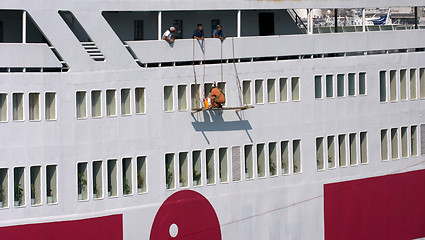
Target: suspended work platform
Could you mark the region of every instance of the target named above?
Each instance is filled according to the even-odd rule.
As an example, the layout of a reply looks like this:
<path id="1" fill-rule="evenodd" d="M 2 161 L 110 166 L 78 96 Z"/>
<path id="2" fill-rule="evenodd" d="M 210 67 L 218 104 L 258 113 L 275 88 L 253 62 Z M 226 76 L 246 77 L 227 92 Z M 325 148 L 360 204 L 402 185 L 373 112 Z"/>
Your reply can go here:
<path id="1" fill-rule="evenodd" d="M 191 112 L 191 114 L 192 114 L 203 111 L 210 110 L 235 110 L 235 112 L 239 112 L 245 110 L 254 108 L 254 106 L 242 106 L 240 107 L 224 107 L 218 108 L 220 107 L 204 108 L 193 108 Z"/>

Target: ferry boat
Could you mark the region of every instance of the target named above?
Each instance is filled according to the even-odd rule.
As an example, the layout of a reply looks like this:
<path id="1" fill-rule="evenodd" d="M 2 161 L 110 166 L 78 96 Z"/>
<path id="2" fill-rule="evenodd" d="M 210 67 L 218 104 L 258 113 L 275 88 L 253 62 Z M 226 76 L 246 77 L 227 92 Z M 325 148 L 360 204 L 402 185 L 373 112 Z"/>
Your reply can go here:
<path id="1" fill-rule="evenodd" d="M 287 239 L 417 239 L 425 237 L 425 28 L 418 21 L 424 14 L 423 1 L 415 0 L 401 2 L 392 0 L 360 1 L 262 1 L 236 0 L 194 1 L 100 0 L 94 1 L 58 0 L 1 0 L 0 8 L 0 239 L 147 239 L 151 240 L 174 239 L 232 240 Z M 367 26 L 363 15 L 362 26 L 333 26 L 326 29 L 313 27 L 312 9 L 334 10 L 388 8 L 411 7 L 415 20 L 413 25 Z M 215 82 L 227 100 L 221 108 L 206 108 L 203 104 Z M 223 41 L 210 37 L 219 23 L 227 37 Z M 192 39 L 197 24 L 203 24 L 205 40 Z M 175 30 L 173 44 L 161 39 L 168 29 Z M 308 20 L 305 25 L 296 12 L 307 8 Z"/>

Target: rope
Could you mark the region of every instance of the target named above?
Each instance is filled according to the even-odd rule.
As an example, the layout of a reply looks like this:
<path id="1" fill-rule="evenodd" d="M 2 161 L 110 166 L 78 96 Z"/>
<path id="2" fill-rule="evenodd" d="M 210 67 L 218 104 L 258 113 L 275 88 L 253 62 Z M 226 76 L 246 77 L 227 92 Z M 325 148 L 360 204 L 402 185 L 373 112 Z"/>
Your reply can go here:
<path id="1" fill-rule="evenodd" d="M 223 84 L 223 41 L 219 41 L 221 42 L 221 81 Z"/>
<path id="2" fill-rule="evenodd" d="M 196 89 L 195 99 L 199 99 L 200 98 L 199 93 L 199 91 L 197 89 L 198 86 L 196 74 L 195 61 L 194 62 L 195 58 L 195 39 L 193 39 L 193 60 L 192 62 L 194 74 L 195 84 L 195 91 Z M 198 105 L 193 107 L 197 108 L 199 107 L 199 104 L 195 104 Z"/>
<path id="3" fill-rule="evenodd" d="M 239 95 L 241 103 L 245 106 L 247 106 L 247 104 L 245 100 L 245 98 L 243 98 L 242 93 L 243 95 L 242 88 L 238 74 L 236 65 L 235 60 L 235 52 L 234 41 L 234 37 L 232 37 L 232 45 L 233 59 L 233 63 L 236 75 L 238 87 L 239 87 L 240 95 Z"/>
<path id="4" fill-rule="evenodd" d="M 203 66 L 203 85 L 201 86 L 205 86 L 206 68 L 206 41 L 202 40 L 202 44 L 204 57 Z M 205 87 L 201 88 L 203 89 L 203 97 L 206 98 L 205 93 Z M 201 100 L 202 102 L 202 99 Z"/>

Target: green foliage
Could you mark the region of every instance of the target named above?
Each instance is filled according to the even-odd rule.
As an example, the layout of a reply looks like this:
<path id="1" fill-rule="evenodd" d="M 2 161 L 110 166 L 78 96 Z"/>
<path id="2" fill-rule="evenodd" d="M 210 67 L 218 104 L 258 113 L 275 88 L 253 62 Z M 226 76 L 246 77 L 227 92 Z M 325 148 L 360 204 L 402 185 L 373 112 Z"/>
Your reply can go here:
<path id="1" fill-rule="evenodd" d="M 5 195 L 4 194 L 4 189 L 2 185 L 0 185 L 0 201 L 3 202 L 4 200 Z"/>
<path id="2" fill-rule="evenodd" d="M 131 189 L 126 178 L 124 176 L 123 181 L 123 193 L 125 194 L 129 194 L 131 193 Z"/>
<path id="3" fill-rule="evenodd" d="M 14 192 L 14 197 L 15 201 L 21 201 L 22 199 L 24 190 L 21 187 L 21 183 L 20 185 L 19 183 L 15 185 Z"/>
<path id="4" fill-rule="evenodd" d="M 87 185 L 87 181 L 82 173 L 78 173 L 78 193 L 80 194 L 82 193 L 82 189 Z"/>
<path id="5" fill-rule="evenodd" d="M 137 180 L 138 188 L 143 188 L 145 179 L 144 179 L 143 175 L 139 172 L 137 174 Z"/>
<path id="6" fill-rule="evenodd" d="M 201 177 L 201 173 L 197 173 L 197 172 L 195 169 L 193 172 L 193 180 L 195 181 L 199 181 Z"/>

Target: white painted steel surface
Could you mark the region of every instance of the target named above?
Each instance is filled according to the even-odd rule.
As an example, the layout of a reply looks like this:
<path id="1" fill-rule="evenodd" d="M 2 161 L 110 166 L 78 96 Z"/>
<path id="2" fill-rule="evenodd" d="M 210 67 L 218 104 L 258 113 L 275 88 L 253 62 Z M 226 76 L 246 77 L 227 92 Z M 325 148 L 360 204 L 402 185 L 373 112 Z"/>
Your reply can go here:
<path id="1" fill-rule="evenodd" d="M 51 50 L 47 44 L 29 43 L 25 44 L 19 43 L 0 43 L 0 67 L 50 67 L 54 67 L 58 68 L 62 66 Z"/>

